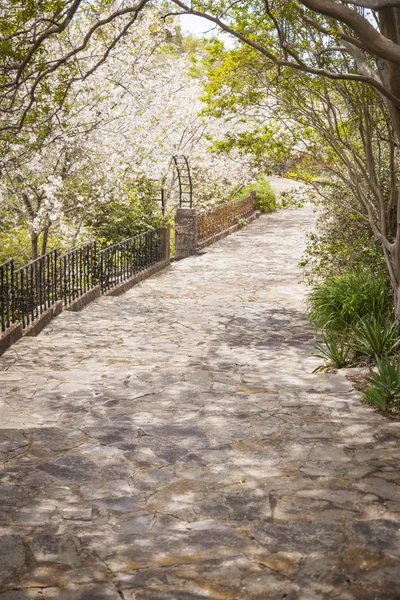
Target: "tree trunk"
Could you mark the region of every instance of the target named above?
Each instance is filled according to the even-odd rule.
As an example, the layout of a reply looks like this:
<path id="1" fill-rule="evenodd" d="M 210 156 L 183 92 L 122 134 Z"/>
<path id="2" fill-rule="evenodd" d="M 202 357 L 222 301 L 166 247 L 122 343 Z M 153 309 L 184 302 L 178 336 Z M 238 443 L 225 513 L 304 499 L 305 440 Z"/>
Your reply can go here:
<path id="1" fill-rule="evenodd" d="M 38 257 L 38 238 L 39 238 L 38 234 L 32 232 L 31 235 L 31 246 L 32 260 L 36 260 Z"/>
<path id="2" fill-rule="evenodd" d="M 383 250 L 388 273 L 393 292 L 393 302 L 396 320 L 400 322 L 400 241 L 398 238 L 393 245 L 390 252 L 384 247 Z"/>
<path id="3" fill-rule="evenodd" d="M 379 12 L 379 18 L 381 31 L 383 35 L 400 46 L 400 8 L 385 8 Z M 382 59 L 378 59 L 377 64 L 380 76 L 384 85 L 396 96 L 400 99 L 400 74 L 399 76 L 400 67 L 394 63 Z M 392 123 L 397 137 L 397 141 L 400 142 L 400 109 L 388 100 Z"/>
<path id="4" fill-rule="evenodd" d="M 392 189 L 393 203 L 392 209 L 388 215 L 388 228 L 389 236 L 394 242 L 392 249 L 390 253 L 384 250 L 385 258 L 393 291 L 394 307 L 396 319 L 400 322 L 400 245 L 398 237 L 398 229 L 400 225 L 398 222 L 398 189 Z M 379 11 L 379 19 L 381 31 L 387 38 L 400 45 L 400 9 L 392 7 L 383 9 Z M 378 59 L 377 64 L 380 76 L 383 83 L 396 97 L 400 98 L 400 66 L 382 59 Z M 388 100 L 391 121 L 395 135 L 395 144 L 400 145 L 400 109 Z M 392 186 L 396 186 L 396 164 L 391 165 L 393 173 L 392 182 Z"/>
<path id="5" fill-rule="evenodd" d="M 46 227 L 43 232 L 42 241 L 41 255 L 42 257 L 45 253 L 46 255 L 47 249 L 48 239 L 49 229 L 50 228 Z"/>

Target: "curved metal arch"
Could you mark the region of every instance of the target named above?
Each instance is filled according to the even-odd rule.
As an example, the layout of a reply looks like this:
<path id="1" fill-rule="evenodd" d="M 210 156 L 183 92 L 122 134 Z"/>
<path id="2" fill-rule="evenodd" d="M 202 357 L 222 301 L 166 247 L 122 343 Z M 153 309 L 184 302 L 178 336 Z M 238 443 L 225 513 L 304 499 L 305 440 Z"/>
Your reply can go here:
<path id="1" fill-rule="evenodd" d="M 161 201 L 163 213 L 165 212 L 167 200 L 167 195 L 164 186 L 169 172 L 172 165 L 177 177 L 179 189 L 179 208 L 192 208 L 193 202 L 193 185 L 189 162 L 185 155 L 173 155 L 169 162 L 167 173 L 164 177 L 161 192 Z"/>
<path id="2" fill-rule="evenodd" d="M 179 184 L 180 202 L 180 208 L 182 208 L 184 204 L 189 204 L 189 208 L 192 208 L 193 200 L 193 191 L 191 173 L 189 163 L 187 157 L 184 155 L 175 155 L 172 157 L 174 162 L 178 177 Z M 188 195 L 188 199 L 184 197 Z"/>

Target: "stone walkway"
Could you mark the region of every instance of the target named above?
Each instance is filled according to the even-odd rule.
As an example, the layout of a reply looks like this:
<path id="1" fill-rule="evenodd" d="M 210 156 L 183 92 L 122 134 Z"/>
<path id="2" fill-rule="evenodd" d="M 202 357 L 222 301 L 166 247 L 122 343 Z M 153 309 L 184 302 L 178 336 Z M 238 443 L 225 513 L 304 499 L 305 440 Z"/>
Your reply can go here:
<path id="1" fill-rule="evenodd" d="M 284 210 L 262 218 L 198 255 L 184 260 L 118 298 L 102 298 L 80 313 L 62 313 L 39 337 L 21 340 L 0 359 L 1 406 L 0 537 L 1 600 L 227 600 L 325 600 L 392 600 L 400 598 L 400 506 L 399 445 L 400 423 L 388 421 L 365 406 L 342 375 L 311 374 L 318 362 L 311 356 L 313 335 L 306 323 L 297 263 L 304 247 L 304 230 L 314 224 L 311 208 Z"/>

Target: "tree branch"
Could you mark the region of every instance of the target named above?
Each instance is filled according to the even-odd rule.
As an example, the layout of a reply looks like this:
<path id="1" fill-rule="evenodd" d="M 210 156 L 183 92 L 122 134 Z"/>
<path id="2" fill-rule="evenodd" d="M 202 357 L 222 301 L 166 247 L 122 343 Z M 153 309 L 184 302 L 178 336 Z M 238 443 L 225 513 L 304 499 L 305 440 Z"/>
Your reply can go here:
<path id="1" fill-rule="evenodd" d="M 365 18 L 355 11 L 341 4 L 328 0 L 301 0 L 301 4 L 313 11 L 338 20 L 347 25 L 354 31 L 362 43 L 365 49 L 375 56 L 400 65 L 400 46 L 387 38 L 383 35 Z"/>
<path id="2" fill-rule="evenodd" d="M 224 31 L 230 34 L 268 58 L 274 65 L 288 67 L 301 71 L 335 80 L 346 80 L 357 81 L 369 84 L 389 100 L 397 107 L 400 108 L 400 98 L 391 93 L 378 79 L 359 74 L 351 73 L 347 72 L 343 73 L 335 73 L 322 68 L 315 68 L 307 65 L 279 58 L 260 44 L 237 31 L 216 17 L 207 13 L 193 9 L 188 6 L 181 0 L 171 0 L 176 4 L 186 11 L 186 13 L 201 17 L 215 23 Z M 399 54 L 400 56 L 400 46 L 398 46 Z"/>

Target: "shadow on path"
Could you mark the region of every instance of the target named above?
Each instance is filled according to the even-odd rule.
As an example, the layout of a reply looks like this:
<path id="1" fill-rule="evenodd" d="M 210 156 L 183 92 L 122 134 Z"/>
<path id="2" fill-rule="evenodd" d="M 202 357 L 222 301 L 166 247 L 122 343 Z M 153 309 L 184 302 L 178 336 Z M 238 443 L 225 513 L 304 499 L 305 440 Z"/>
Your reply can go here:
<path id="1" fill-rule="evenodd" d="M 81 313 L 63 313 L 37 338 L 24 338 L 0 359 L 1 470 L 0 475 L 0 600 L 199 600 L 204 598 L 242 600 L 374 600 L 400 599 L 400 511 L 399 440 L 400 423 L 389 422 L 365 406 L 342 375 L 311 374 L 317 363 L 312 356 L 312 333 L 306 321 L 297 264 L 305 244 L 305 230 L 315 223 L 310 206 L 299 210 L 289 209 L 266 216 L 235 234 L 146 281 L 119 298 L 102 297 Z"/>

